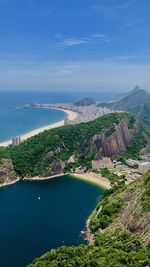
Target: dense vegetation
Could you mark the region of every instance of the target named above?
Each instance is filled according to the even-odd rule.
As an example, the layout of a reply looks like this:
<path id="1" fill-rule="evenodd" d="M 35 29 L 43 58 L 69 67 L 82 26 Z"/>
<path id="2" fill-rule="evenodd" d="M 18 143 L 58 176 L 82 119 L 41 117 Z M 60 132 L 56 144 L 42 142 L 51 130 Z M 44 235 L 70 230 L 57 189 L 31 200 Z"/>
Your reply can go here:
<path id="1" fill-rule="evenodd" d="M 106 177 L 109 181 L 111 181 L 112 184 L 116 182 L 119 182 L 120 178 L 117 174 L 114 173 L 109 170 L 107 169 L 109 168 L 102 168 L 100 171 L 102 177 Z"/>
<path id="2" fill-rule="evenodd" d="M 149 213 L 150 209 L 149 205 L 150 201 L 150 194 L 149 190 L 150 182 L 150 172 L 143 177 L 128 186 L 126 186 L 122 183 L 108 191 L 106 191 L 101 203 L 99 203 L 91 218 L 91 229 L 94 234 L 94 244 L 89 246 L 81 245 L 77 247 L 66 247 L 64 246 L 57 249 L 53 249 L 40 258 L 36 260 L 31 264 L 28 267 L 67 267 L 106 267 L 143 267 L 150 266 L 150 245 L 144 245 L 141 239 L 134 234 L 133 236 L 127 227 L 123 225 L 119 226 L 119 224 L 114 227 L 113 226 L 114 221 L 118 221 L 121 215 L 120 211 L 123 210 L 126 205 L 125 199 L 130 199 L 132 203 L 132 198 L 140 190 L 138 197 L 137 204 L 138 216 L 131 208 L 129 213 L 135 223 L 138 222 L 138 227 L 140 227 L 139 222 L 139 218 L 142 217 L 142 221 L 149 217 Z M 98 230 L 99 228 L 106 230 L 102 232 Z M 145 231 L 147 231 L 147 236 L 150 231 L 150 229 Z M 96 224 L 94 223 L 95 218 L 97 219 Z M 128 217 L 127 220 L 131 218 Z"/>
<path id="3" fill-rule="evenodd" d="M 133 220 L 133 223 L 131 223 L 132 228 L 134 233 L 139 231 L 140 227 L 140 220 L 141 224 L 145 223 L 143 231 L 143 237 L 145 231 L 150 231 L 150 229 L 146 230 L 146 217 L 150 216 L 149 211 L 150 213 L 150 172 L 145 175 L 129 185 L 130 186 L 125 186 L 123 182 L 121 182 L 110 190 L 106 192 L 101 202 L 97 206 L 91 217 L 90 224 L 91 231 L 94 233 L 99 229 L 105 229 L 114 222 L 118 222 L 120 211 L 124 209 L 128 205 L 129 205 L 128 209 L 132 209 L 129 211 L 129 215 L 131 218 L 128 217 L 127 220 Z M 132 206 L 135 202 L 134 209 Z M 128 216 L 127 211 L 126 212 L 126 216 Z M 129 223 L 127 222 L 126 226 Z"/>
<path id="4" fill-rule="evenodd" d="M 140 152 L 147 144 L 150 139 L 150 133 L 148 129 L 143 126 L 140 131 L 134 138 L 131 144 L 127 147 L 126 151 L 122 153 L 117 157 L 115 157 L 119 160 L 124 161 L 126 159 L 130 158 L 134 159 L 138 159 L 139 157 Z"/>
<path id="5" fill-rule="evenodd" d="M 100 228 L 103 229 L 107 228 L 109 224 L 111 224 L 117 217 L 124 203 L 123 202 L 122 192 L 124 191 L 124 183 L 119 183 L 118 185 L 114 187 L 110 190 L 105 193 L 103 198 L 102 200 L 97 206 L 91 217 L 90 224 L 91 231 L 94 233 Z"/>
<path id="6" fill-rule="evenodd" d="M 54 162 L 67 162 L 69 158 L 73 155 L 78 158 L 75 164 L 70 163 L 66 164 L 65 170 L 66 172 L 75 167 L 82 165 L 87 167 L 87 169 L 91 168 L 91 160 L 95 158 L 96 152 L 94 148 L 90 147 L 90 142 L 93 136 L 99 133 L 105 132 L 106 136 L 111 135 L 114 130 L 114 123 L 115 125 L 119 124 L 120 120 L 124 118 L 128 118 L 129 125 L 131 128 L 135 118 L 131 114 L 127 113 L 113 113 L 102 117 L 90 122 L 77 125 L 68 125 L 42 133 L 24 142 L 20 145 L 13 148 L 7 149 L 0 149 L 0 157 L 10 157 L 12 158 L 16 173 L 21 177 L 26 177 L 41 175 L 45 173 L 49 173 L 49 166 Z"/>
<path id="7" fill-rule="evenodd" d="M 149 252 L 149 248 L 144 247 L 142 243 L 139 238 L 131 236 L 129 232 L 118 229 L 116 231 L 112 231 L 108 233 L 102 234 L 96 234 L 95 244 L 92 246 L 87 246 L 81 245 L 77 247 L 61 247 L 57 249 L 53 249 L 42 257 L 34 261 L 29 267 L 90 267 L 124 267 L 122 266 L 131 267 L 144 267 L 150 264 Z"/>
<path id="8" fill-rule="evenodd" d="M 136 114 L 141 120 L 142 122 L 149 126 L 150 126 L 150 103 L 147 103 L 143 104 L 139 106 L 133 107 L 135 108 L 130 108 L 130 112 L 132 112 Z"/>
<path id="9" fill-rule="evenodd" d="M 145 185 L 145 189 L 144 193 L 142 197 L 142 212 L 143 212 L 145 213 L 150 212 L 150 175 L 146 175 L 148 176 L 145 176 L 144 185 Z"/>

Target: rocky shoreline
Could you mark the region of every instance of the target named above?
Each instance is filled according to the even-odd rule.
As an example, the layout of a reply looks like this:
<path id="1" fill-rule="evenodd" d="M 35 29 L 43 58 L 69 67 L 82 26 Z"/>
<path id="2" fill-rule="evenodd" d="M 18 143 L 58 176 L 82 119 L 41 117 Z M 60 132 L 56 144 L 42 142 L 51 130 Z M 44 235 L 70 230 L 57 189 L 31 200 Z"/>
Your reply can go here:
<path id="1" fill-rule="evenodd" d="M 20 182 L 20 178 L 16 178 L 15 180 L 8 182 L 7 182 L 0 184 L 0 188 L 12 185 L 18 182 L 19 180 Z"/>

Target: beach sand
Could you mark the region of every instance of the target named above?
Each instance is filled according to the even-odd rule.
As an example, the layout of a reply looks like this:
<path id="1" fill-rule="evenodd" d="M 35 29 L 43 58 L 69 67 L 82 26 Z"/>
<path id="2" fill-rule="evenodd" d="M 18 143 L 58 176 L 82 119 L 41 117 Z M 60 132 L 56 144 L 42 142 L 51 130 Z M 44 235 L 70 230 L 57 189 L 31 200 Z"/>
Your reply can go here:
<path id="1" fill-rule="evenodd" d="M 49 180 L 57 178 L 64 176 L 68 176 L 67 175 L 71 176 L 76 179 L 83 180 L 87 182 L 95 184 L 100 187 L 106 189 L 110 189 L 112 188 L 109 180 L 103 177 L 102 177 L 98 174 L 96 174 L 92 172 L 88 172 L 83 174 L 73 173 L 62 173 L 55 175 L 46 177 L 42 177 L 38 176 L 30 178 L 25 177 L 23 180 L 28 181 L 40 181 Z M 5 183 L 1 185 L 0 186 L 1 187 L 13 184 L 20 180 L 18 177 L 17 179 L 11 182 L 7 183 Z"/>
<path id="2" fill-rule="evenodd" d="M 88 172 L 83 174 L 73 173 L 66 173 L 58 174 L 53 176 L 45 177 L 38 177 L 40 176 L 29 178 L 24 178 L 24 180 L 35 181 L 39 181 L 52 179 L 68 175 L 72 176 L 74 178 L 86 181 L 92 183 L 96 184 L 97 185 L 102 188 L 107 189 L 111 189 L 110 181 L 107 179 L 103 177 L 102 177 L 98 174 L 96 174 L 92 172 Z"/>
<path id="3" fill-rule="evenodd" d="M 62 174 L 52 175 L 54 176 L 42 177 L 38 176 L 29 178 L 26 177 L 22 180 L 29 181 L 40 181 L 49 180 L 60 177 L 67 175 L 68 174 L 60 173 Z"/>
<path id="4" fill-rule="evenodd" d="M 21 136 L 21 142 L 22 142 L 36 135 L 45 131 L 45 130 L 49 130 L 51 129 L 60 127 L 64 125 L 65 123 L 65 121 L 63 120 L 60 121 L 46 126 L 33 130 L 28 133 Z M 65 112 L 66 114 L 67 112 L 68 118 L 68 119 L 72 121 L 76 119 L 78 115 L 77 113 L 69 110 L 59 109 L 56 110 L 61 110 Z M 10 140 L 0 143 L 0 146 L 6 147 L 12 144 L 12 140 Z"/>
<path id="5" fill-rule="evenodd" d="M 95 184 L 106 189 L 111 189 L 111 185 L 109 180 L 103 177 L 98 174 L 91 172 L 86 172 L 88 173 L 80 174 L 76 173 L 70 174 L 72 176 L 78 179 L 90 182 L 90 183 L 94 183 Z"/>

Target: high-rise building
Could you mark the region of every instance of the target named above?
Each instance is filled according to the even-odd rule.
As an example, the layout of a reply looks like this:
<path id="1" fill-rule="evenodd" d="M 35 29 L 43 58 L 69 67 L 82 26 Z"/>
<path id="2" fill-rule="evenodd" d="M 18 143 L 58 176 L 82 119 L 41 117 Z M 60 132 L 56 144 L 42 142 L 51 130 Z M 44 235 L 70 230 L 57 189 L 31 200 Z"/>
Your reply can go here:
<path id="1" fill-rule="evenodd" d="M 15 146 L 20 144 L 21 142 L 21 137 L 20 136 L 16 136 L 12 138 L 12 146 Z"/>

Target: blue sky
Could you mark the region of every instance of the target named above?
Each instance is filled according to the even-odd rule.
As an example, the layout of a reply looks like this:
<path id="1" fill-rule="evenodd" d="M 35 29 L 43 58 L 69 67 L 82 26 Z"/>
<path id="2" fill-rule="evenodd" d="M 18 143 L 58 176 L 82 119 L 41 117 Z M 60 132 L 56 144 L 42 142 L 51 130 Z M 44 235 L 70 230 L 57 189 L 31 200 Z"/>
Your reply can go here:
<path id="1" fill-rule="evenodd" d="M 148 90 L 150 89 L 150 14 L 150 0 L 41 0 L 0 0 L 0 90 L 8 89 L 31 90 L 29 89 L 61 90 L 73 90 L 114 91 L 129 90 L 137 84 Z"/>

